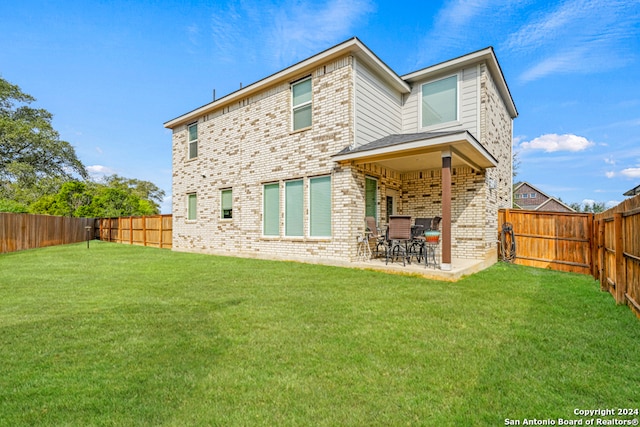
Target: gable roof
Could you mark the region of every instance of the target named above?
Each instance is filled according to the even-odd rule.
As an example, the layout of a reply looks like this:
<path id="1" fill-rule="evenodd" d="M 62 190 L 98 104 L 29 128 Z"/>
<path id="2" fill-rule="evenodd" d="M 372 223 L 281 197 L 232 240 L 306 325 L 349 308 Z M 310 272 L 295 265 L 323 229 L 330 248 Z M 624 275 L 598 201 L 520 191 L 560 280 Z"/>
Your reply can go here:
<path id="1" fill-rule="evenodd" d="M 516 118 L 518 114 L 516 107 L 492 46 L 452 59 L 428 67 L 402 76 L 402 79 L 410 83 L 424 78 L 424 77 L 438 73 L 442 74 L 454 71 L 473 64 L 484 61 L 489 69 L 494 79 L 495 83 L 512 118 Z"/>
<path id="2" fill-rule="evenodd" d="M 388 83 L 395 89 L 402 93 L 410 93 L 410 86 L 382 61 L 365 45 L 356 36 L 346 41 L 317 54 L 247 86 L 164 123 L 164 127 L 171 128 L 193 121 L 198 117 L 211 112 L 217 109 L 250 96 L 270 86 L 291 81 L 292 78 L 311 71 L 321 64 L 349 54 L 353 55 L 373 69 Z"/>
<path id="3" fill-rule="evenodd" d="M 559 204 L 565 208 L 570 212 L 575 212 L 575 210 L 557 198 L 549 195 L 540 190 L 529 183 L 524 181 L 513 184 L 513 194 L 518 190 L 524 186 L 528 187 L 547 198 L 547 199 L 539 205 L 534 205 L 523 207 L 515 203 L 514 203 L 518 208 L 523 209 L 527 209 L 534 208 L 531 210 L 543 210 L 542 208 L 546 205 L 554 202 Z"/>
<path id="4" fill-rule="evenodd" d="M 640 185 L 637 186 L 631 189 L 624 193 L 622 194 L 625 196 L 632 196 L 640 194 Z"/>
<path id="5" fill-rule="evenodd" d="M 410 93 L 412 82 L 431 74 L 456 69 L 476 63 L 485 61 L 493 77 L 499 91 L 512 118 L 518 117 L 518 113 L 492 47 L 485 48 L 414 72 L 401 77 L 387 65 L 361 41 L 356 36 L 341 43 L 236 91 L 168 121 L 164 123 L 164 127 L 172 129 L 178 126 L 195 121 L 198 117 L 248 97 L 270 86 L 290 81 L 297 76 L 311 71 L 322 63 L 350 54 L 370 67 L 395 89 L 404 94 Z"/>

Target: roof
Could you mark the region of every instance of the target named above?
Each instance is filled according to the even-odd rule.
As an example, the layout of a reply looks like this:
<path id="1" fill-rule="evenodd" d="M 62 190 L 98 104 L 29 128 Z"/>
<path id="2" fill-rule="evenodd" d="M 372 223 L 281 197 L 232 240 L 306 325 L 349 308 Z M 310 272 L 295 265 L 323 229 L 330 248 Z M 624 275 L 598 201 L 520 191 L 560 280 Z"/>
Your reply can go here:
<path id="1" fill-rule="evenodd" d="M 464 164 L 479 170 L 498 166 L 498 160 L 466 130 L 457 131 L 412 133 L 408 134 L 392 134 L 358 147 L 347 147 L 333 156 L 333 161 L 377 162 L 388 166 L 396 170 L 415 170 L 417 165 L 423 168 L 434 168 L 441 165 L 442 152 L 448 152 L 457 164 Z"/>
<path id="2" fill-rule="evenodd" d="M 195 121 L 199 117 L 218 109 L 246 98 L 273 85 L 289 82 L 304 73 L 309 73 L 323 63 L 348 55 L 352 55 L 365 63 L 375 71 L 392 87 L 405 95 L 411 91 L 411 83 L 435 73 L 445 72 L 484 61 L 487 65 L 493 77 L 499 91 L 512 118 L 517 117 L 518 113 L 492 47 L 487 48 L 446 61 L 414 72 L 401 77 L 387 65 L 363 43 L 356 36 L 350 39 L 245 87 L 204 105 L 164 123 L 164 127 L 172 129 L 178 126 Z"/>
<path id="3" fill-rule="evenodd" d="M 376 71 L 394 88 L 402 93 L 410 93 L 410 85 L 403 80 L 355 36 L 348 40 L 256 82 L 180 116 L 164 123 L 165 128 L 172 128 L 193 121 L 202 115 L 207 114 L 222 107 L 250 96 L 270 86 L 290 81 L 297 76 L 311 71 L 321 64 L 349 54 L 354 55 Z"/>
<path id="4" fill-rule="evenodd" d="M 512 118 L 516 118 L 518 114 L 516 107 L 494 51 L 493 47 L 488 47 L 432 66 L 401 76 L 402 79 L 410 83 L 434 74 L 439 73 L 443 74 L 447 72 L 462 68 L 476 63 L 484 61 L 489 69 L 495 81 L 497 87 Z"/>
<path id="5" fill-rule="evenodd" d="M 532 210 L 541 210 L 546 205 L 552 202 L 556 202 L 564 207 L 570 212 L 575 212 L 575 210 L 557 198 L 549 195 L 540 190 L 536 187 L 527 182 L 518 182 L 513 184 L 513 192 L 515 193 L 517 190 L 526 185 L 533 190 L 547 198 L 544 202 L 538 205 L 533 205 L 525 207 L 522 207 L 514 203 L 518 208 L 522 209 L 526 209 L 533 208 Z"/>
<path id="6" fill-rule="evenodd" d="M 632 196 L 640 194 L 640 185 L 637 186 L 631 189 L 624 193 L 622 194 L 625 196 Z"/>

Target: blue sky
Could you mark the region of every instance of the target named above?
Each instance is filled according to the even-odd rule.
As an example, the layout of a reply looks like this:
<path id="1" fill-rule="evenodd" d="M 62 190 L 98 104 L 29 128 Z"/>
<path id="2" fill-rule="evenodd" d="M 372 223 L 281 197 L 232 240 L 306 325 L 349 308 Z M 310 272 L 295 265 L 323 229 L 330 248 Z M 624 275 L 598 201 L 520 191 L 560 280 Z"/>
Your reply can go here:
<path id="1" fill-rule="evenodd" d="M 214 88 L 218 98 L 352 37 L 356 36 L 400 75 L 489 46 L 493 46 L 520 115 L 514 122 L 514 143 L 520 162 L 516 180 L 524 180 L 567 203 L 589 201 L 613 203 L 624 200 L 623 193 L 640 183 L 640 0 L 591 0 L 541 1 L 525 0 L 458 0 L 446 1 L 344 0 L 313 1 L 295 0 L 165 1 L 53 1 L 11 0 L 0 3 L 0 76 L 37 98 L 35 105 L 54 113 L 54 126 L 75 148 L 78 155 L 94 176 L 116 173 L 126 177 L 152 181 L 168 193 L 162 212 L 170 213 L 171 181 L 171 135 L 163 123 L 211 101 Z"/>

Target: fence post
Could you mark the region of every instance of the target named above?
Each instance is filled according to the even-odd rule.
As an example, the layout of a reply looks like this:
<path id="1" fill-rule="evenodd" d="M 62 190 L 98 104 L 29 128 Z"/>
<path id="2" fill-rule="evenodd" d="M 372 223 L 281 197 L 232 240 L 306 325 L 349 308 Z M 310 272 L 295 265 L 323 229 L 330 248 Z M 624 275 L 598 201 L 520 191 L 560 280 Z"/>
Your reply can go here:
<path id="1" fill-rule="evenodd" d="M 599 275 L 600 287 L 602 291 L 608 290 L 608 289 L 605 283 L 606 271 L 605 256 L 606 250 L 605 243 L 605 220 L 601 217 L 599 221 L 598 234 L 598 239 L 599 270 Z"/>
<path id="2" fill-rule="evenodd" d="M 622 224 L 623 220 L 622 213 L 614 213 L 614 248 L 615 252 L 616 274 L 615 280 L 616 282 L 616 286 L 615 299 L 617 304 L 623 304 L 625 301 L 626 285 L 626 273 L 624 253 L 623 229 Z"/>

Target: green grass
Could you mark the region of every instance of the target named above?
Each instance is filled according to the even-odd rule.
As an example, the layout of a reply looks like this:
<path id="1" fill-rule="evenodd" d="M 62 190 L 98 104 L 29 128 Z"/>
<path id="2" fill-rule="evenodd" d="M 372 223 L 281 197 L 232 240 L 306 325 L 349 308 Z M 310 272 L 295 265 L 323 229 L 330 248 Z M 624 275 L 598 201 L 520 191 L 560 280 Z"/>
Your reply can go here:
<path id="1" fill-rule="evenodd" d="M 640 400 L 640 322 L 627 307 L 618 306 L 590 277 L 501 264 L 453 284 L 419 278 L 335 267 L 208 256 L 92 241 L 89 251 L 83 243 L 0 255 L 0 426 L 90 426 L 94 425 L 205 426 L 380 426 L 413 425 L 438 426 L 505 425 L 505 418 L 573 418 L 574 409 L 638 407 Z"/>

